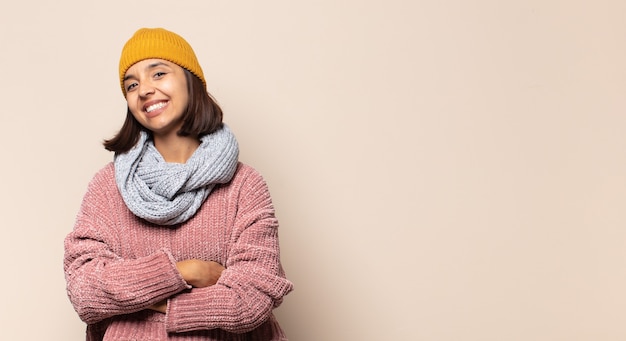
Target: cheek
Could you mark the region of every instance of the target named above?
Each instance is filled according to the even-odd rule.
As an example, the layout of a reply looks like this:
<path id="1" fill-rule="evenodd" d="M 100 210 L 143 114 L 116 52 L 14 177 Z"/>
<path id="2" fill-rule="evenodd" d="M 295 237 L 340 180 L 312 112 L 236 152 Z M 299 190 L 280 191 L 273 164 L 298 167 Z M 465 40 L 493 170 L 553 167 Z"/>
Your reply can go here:
<path id="1" fill-rule="evenodd" d="M 172 88 L 169 94 L 173 95 L 171 99 L 175 99 L 176 105 L 176 106 L 181 108 L 185 108 L 188 106 L 189 100 L 189 96 L 187 88 L 185 83 L 181 83 L 183 84 L 177 84 L 177 86 Z"/>
<path id="2" fill-rule="evenodd" d="M 187 98 L 188 96 L 188 91 L 185 82 L 179 82 L 174 82 L 170 83 L 163 87 L 163 91 L 168 94 L 172 96 L 175 96 L 179 98 Z"/>
<path id="3" fill-rule="evenodd" d="M 139 110 L 139 107 L 136 101 L 129 98 L 127 100 L 127 105 L 129 110 L 133 116 L 137 119 L 138 117 L 138 115 L 141 110 Z"/>
<path id="4" fill-rule="evenodd" d="M 138 91 L 133 91 L 129 93 L 128 93 L 126 97 L 126 101 L 128 106 L 131 107 L 136 106 L 139 101 L 139 96 L 137 92 Z"/>

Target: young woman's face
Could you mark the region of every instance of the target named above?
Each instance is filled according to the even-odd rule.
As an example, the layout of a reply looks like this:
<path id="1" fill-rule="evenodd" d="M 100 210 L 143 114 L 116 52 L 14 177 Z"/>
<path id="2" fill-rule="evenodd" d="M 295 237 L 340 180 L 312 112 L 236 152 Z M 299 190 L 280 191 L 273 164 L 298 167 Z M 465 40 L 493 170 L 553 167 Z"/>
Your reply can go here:
<path id="1" fill-rule="evenodd" d="M 125 75 L 124 84 L 127 93 L 126 98 L 130 111 L 138 122 L 156 135 L 166 135 L 176 133 L 182 125 L 182 117 L 188 105 L 189 97 L 184 69 L 174 63 L 160 59 L 148 59 L 136 63 L 129 68 Z"/>

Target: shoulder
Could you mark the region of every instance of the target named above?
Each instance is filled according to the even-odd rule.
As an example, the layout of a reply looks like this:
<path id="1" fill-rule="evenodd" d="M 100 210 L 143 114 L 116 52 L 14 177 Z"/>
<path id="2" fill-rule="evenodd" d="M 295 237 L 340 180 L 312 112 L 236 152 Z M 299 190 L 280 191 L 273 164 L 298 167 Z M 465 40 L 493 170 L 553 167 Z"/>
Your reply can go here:
<path id="1" fill-rule="evenodd" d="M 118 209 L 124 205 L 116 185 L 114 168 L 112 163 L 108 163 L 95 173 L 88 185 L 82 200 L 81 210 L 80 214 L 90 216 L 97 216 L 104 221 L 112 212 L 120 212 Z"/>
<path id="2" fill-rule="evenodd" d="M 225 185 L 225 189 L 239 193 L 243 192 L 247 193 L 260 191 L 263 192 L 268 192 L 266 181 L 262 175 L 258 170 L 251 166 L 242 162 L 239 162 L 237 168 L 233 177 L 229 183 Z"/>
<path id="3" fill-rule="evenodd" d="M 109 162 L 103 167 L 95 173 L 90 182 L 88 186 L 88 190 L 91 191 L 95 189 L 101 191 L 106 188 L 112 186 L 116 186 L 115 181 L 115 171 L 113 162 Z"/>
<path id="4" fill-rule="evenodd" d="M 92 181 L 96 181 L 101 180 L 115 178 L 115 171 L 114 164 L 113 162 L 109 162 L 104 166 L 96 172 L 92 179 Z"/>
<path id="5" fill-rule="evenodd" d="M 240 181 L 249 178 L 257 179 L 261 179 L 262 180 L 263 178 L 259 171 L 253 167 L 249 165 L 242 162 L 238 162 L 237 168 L 233 177 L 233 181 Z"/>
<path id="6" fill-rule="evenodd" d="M 263 177 L 259 171 L 255 168 L 251 166 L 240 161 L 237 165 L 237 169 L 234 174 L 231 182 L 235 183 L 239 182 L 258 181 L 264 181 Z"/>

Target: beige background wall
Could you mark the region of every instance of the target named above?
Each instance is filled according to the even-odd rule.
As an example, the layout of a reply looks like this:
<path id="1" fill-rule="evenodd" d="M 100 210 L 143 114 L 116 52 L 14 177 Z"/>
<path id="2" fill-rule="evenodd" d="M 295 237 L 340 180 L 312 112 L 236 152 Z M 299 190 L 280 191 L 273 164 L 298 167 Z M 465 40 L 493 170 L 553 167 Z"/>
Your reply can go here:
<path id="1" fill-rule="evenodd" d="M 225 119 L 239 137 L 243 160 L 261 170 L 269 183 L 280 220 L 284 266 L 297 287 L 276 313 L 293 341 L 397 340 L 478 341 L 495 340 L 625 340 L 624 313 L 626 309 L 626 114 L 626 2 L 621 0 L 441 1 L 77 1 L 4 1 L 0 7 L 0 75 L 2 170 L 2 203 L 0 340 L 81 340 L 84 328 L 66 298 L 62 268 L 62 240 L 69 231 L 90 177 L 112 157 L 99 144 L 119 128 L 126 107 L 116 81 L 118 56 L 122 46 L 137 28 L 161 26 L 179 32 L 194 46 L 209 80 L 209 88 L 225 109 Z"/>

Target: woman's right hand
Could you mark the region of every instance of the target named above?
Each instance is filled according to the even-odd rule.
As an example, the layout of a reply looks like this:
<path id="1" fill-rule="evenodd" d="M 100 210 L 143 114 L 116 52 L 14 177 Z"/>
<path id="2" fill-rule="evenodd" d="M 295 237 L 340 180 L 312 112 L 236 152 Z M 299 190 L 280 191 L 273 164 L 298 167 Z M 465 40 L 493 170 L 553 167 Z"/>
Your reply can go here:
<path id="1" fill-rule="evenodd" d="M 176 265 L 179 272 L 185 281 L 191 286 L 200 288 L 210 286 L 216 283 L 225 267 L 218 263 L 213 261 L 206 261 L 195 259 L 188 259 L 190 260 L 179 261 Z"/>

